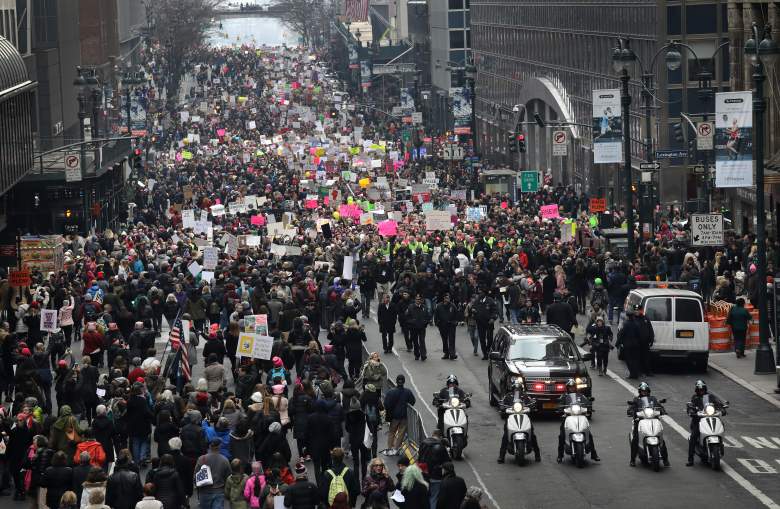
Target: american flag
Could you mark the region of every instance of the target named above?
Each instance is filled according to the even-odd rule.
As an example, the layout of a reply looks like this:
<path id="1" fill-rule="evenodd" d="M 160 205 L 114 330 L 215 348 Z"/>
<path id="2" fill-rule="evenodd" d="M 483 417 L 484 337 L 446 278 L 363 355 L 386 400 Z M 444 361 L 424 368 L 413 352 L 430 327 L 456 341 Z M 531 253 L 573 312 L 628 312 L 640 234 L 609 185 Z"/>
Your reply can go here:
<path id="1" fill-rule="evenodd" d="M 188 355 L 188 350 L 186 340 L 183 343 L 182 338 L 183 325 L 181 318 L 177 316 L 171 329 L 169 337 L 172 349 L 177 352 L 180 351 L 179 362 L 180 372 L 186 382 L 191 381 L 191 370 Z"/>
<path id="2" fill-rule="evenodd" d="M 345 0 L 345 16 L 352 21 L 368 21 L 368 14 L 369 0 Z"/>

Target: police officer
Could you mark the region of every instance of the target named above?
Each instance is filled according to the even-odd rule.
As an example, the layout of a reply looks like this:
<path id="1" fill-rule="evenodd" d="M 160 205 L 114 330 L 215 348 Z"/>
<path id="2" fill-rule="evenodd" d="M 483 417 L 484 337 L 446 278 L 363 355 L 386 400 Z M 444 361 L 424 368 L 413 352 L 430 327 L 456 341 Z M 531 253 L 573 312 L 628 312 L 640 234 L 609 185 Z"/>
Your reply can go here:
<path id="1" fill-rule="evenodd" d="M 514 380 L 512 384 L 512 391 L 505 395 L 501 403 L 502 409 L 506 407 L 512 407 L 515 402 L 520 402 L 526 407 L 531 408 L 535 405 L 536 401 L 528 396 L 525 392 L 524 386 L 520 380 Z M 504 429 L 500 447 L 499 455 L 497 462 L 502 465 L 505 461 L 505 455 L 507 450 L 508 444 L 507 415 L 505 412 L 501 412 L 501 415 L 504 420 Z M 540 452 L 536 435 L 532 425 L 531 430 L 530 446 L 532 446 L 535 456 L 535 461 L 540 463 L 541 459 Z"/>
<path id="2" fill-rule="evenodd" d="M 566 393 L 561 396 L 558 401 L 559 408 L 563 409 L 573 404 L 578 404 L 589 409 L 591 404 L 590 400 L 585 396 L 578 392 L 576 381 L 573 379 L 569 379 L 566 384 Z M 558 445 L 558 451 L 557 462 L 562 463 L 565 445 L 565 431 L 564 427 L 566 418 L 565 413 L 560 426 Z M 595 448 L 593 433 L 590 433 L 590 443 L 591 459 L 598 462 L 600 459 Z"/>
<path id="3" fill-rule="evenodd" d="M 574 338 L 574 335 L 571 329 L 577 325 L 576 315 L 574 309 L 567 303 L 562 301 L 562 297 L 560 293 L 556 292 L 553 295 L 553 303 L 546 309 L 546 320 L 548 324 L 556 325 L 568 333 Z"/>
<path id="4" fill-rule="evenodd" d="M 442 388 L 434 401 L 434 405 L 438 407 L 438 428 L 443 435 L 443 418 L 445 409 L 442 407 L 441 403 L 446 401 L 451 397 L 450 393 L 452 392 L 452 396 L 457 397 L 462 401 L 465 402 L 467 407 L 470 407 L 470 402 L 466 396 L 465 392 L 459 388 L 459 383 L 457 378 L 454 374 L 450 374 L 447 379 L 446 383 L 446 387 Z"/>
<path id="5" fill-rule="evenodd" d="M 664 408 L 655 397 L 651 396 L 651 390 L 649 386 L 646 382 L 642 382 L 638 388 L 638 396 L 634 398 L 628 407 L 627 414 L 633 418 L 633 433 L 630 446 L 630 466 L 634 467 L 636 455 L 638 454 L 638 426 L 639 420 L 636 415 L 640 410 L 646 406 L 641 400 L 648 397 L 649 404 L 656 408 L 660 408 L 661 414 L 665 415 L 666 413 Z M 665 442 L 662 442 L 660 451 L 664 467 L 669 467 L 668 452 Z"/>
<path id="6" fill-rule="evenodd" d="M 603 316 L 598 316 L 595 322 L 587 327 L 586 331 L 590 339 L 591 349 L 592 354 L 595 356 L 598 363 L 598 372 L 599 376 L 605 375 L 607 370 L 609 353 L 612 347 L 611 343 L 613 335 L 611 328 L 605 325 Z"/>
<path id="7" fill-rule="evenodd" d="M 687 406 L 688 413 L 691 418 L 688 454 L 688 460 L 685 466 L 693 466 L 694 462 L 694 458 L 695 448 L 700 436 L 699 424 L 700 418 L 697 413 L 704 409 L 704 405 L 705 396 L 708 396 L 707 402 L 714 405 L 717 409 L 721 410 L 722 414 L 726 414 L 725 405 L 723 401 L 713 394 L 708 394 L 708 389 L 706 383 L 701 380 L 697 380 L 695 384 L 695 392 Z"/>
<path id="8" fill-rule="evenodd" d="M 645 316 L 641 305 L 635 305 L 634 308 L 635 319 L 639 328 L 640 334 L 639 338 L 640 348 L 640 361 L 641 371 L 647 376 L 653 376 L 651 365 L 651 355 L 650 351 L 654 341 L 654 332 L 652 324 L 649 319 Z"/>
<path id="9" fill-rule="evenodd" d="M 628 319 L 623 324 L 621 328 L 618 332 L 618 338 L 615 346 L 621 349 L 623 359 L 626 363 L 629 373 L 629 378 L 634 379 L 638 379 L 641 363 L 640 340 L 640 328 L 635 318 L 633 308 L 626 311 Z"/>

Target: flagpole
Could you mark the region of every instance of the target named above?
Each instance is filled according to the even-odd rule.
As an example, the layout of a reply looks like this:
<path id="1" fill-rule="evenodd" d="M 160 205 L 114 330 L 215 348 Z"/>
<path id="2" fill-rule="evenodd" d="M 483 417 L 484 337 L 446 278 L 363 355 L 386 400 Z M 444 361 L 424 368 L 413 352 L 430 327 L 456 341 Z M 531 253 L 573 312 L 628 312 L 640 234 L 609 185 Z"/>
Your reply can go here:
<path id="1" fill-rule="evenodd" d="M 169 335 L 163 351 L 160 358 L 161 362 L 163 362 L 165 358 L 165 355 L 171 343 L 170 337 L 170 333 L 173 328 L 173 327 L 169 322 L 170 327 L 169 328 Z M 173 322 L 174 326 L 179 319 L 180 319 L 181 314 L 181 310 L 180 308 Z M 166 375 L 164 374 L 164 376 L 168 376 Z"/>

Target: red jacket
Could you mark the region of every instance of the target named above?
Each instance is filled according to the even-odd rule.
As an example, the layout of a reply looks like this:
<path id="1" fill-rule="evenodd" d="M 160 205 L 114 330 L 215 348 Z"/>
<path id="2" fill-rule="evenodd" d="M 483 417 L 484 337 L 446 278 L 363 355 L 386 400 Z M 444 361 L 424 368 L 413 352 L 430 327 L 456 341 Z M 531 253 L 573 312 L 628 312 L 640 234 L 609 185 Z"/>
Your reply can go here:
<path id="1" fill-rule="evenodd" d="M 136 367 L 130 373 L 129 372 L 128 379 L 131 384 L 135 382 L 140 378 L 144 377 L 146 374 L 142 368 L 140 367 Z"/>
<path id="2" fill-rule="evenodd" d="M 92 332 L 87 331 L 82 334 L 83 344 L 83 354 L 88 355 L 98 350 L 102 350 L 104 346 L 104 336 L 100 333 L 96 331 Z"/>
<path id="3" fill-rule="evenodd" d="M 82 452 L 87 452 L 90 456 L 90 463 L 91 465 L 102 469 L 106 461 L 106 454 L 101 444 L 94 440 L 87 440 L 77 445 L 75 454 L 73 460 L 74 464 L 78 465 L 80 462 L 80 456 Z"/>

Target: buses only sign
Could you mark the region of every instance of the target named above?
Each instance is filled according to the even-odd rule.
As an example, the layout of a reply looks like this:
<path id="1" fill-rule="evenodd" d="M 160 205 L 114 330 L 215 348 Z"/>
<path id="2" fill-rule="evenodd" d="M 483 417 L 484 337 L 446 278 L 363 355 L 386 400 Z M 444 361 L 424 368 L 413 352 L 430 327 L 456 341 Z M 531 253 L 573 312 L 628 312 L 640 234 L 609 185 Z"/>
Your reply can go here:
<path id="1" fill-rule="evenodd" d="M 723 246 L 725 242 L 724 239 L 724 223 L 722 214 L 691 214 L 691 244 L 694 246 Z"/>

